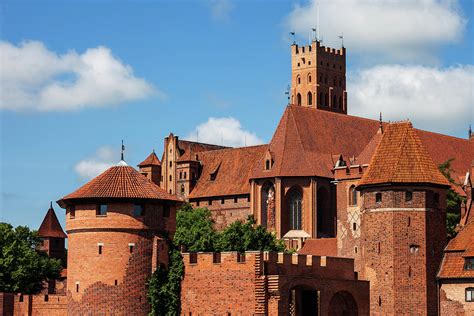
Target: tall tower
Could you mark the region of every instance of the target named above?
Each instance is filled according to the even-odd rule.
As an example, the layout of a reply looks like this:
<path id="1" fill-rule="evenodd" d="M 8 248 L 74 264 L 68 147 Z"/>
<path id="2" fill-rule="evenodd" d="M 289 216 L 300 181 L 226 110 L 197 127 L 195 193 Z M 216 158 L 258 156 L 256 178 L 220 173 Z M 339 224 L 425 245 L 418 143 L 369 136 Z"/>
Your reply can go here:
<path id="1" fill-rule="evenodd" d="M 439 171 L 409 122 L 389 124 L 385 131 L 367 170 L 358 184 L 362 199 L 361 224 L 361 273 L 363 278 L 370 281 L 371 315 L 437 315 L 438 304 L 437 295 L 436 275 L 441 262 L 446 241 L 446 193 L 449 183 Z"/>
<path id="2" fill-rule="evenodd" d="M 347 114 L 346 71 L 346 48 L 337 49 L 321 46 L 321 42 L 317 40 L 313 40 L 310 46 L 298 46 L 295 42 L 291 47 L 292 80 L 291 81 L 291 104 L 304 106 L 341 113 Z"/>
<path id="3" fill-rule="evenodd" d="M 61 207 L 66 208 L 66 228 L 69 236 L 67 285 L 68 299 L 68 315 L 95 314 L 146 315 L 149 311 L 147 300 L 146 282 L 159 263 L 167 264 L 168 249 L 166 236 L 172 237 L 175 230 L 176 209 L 180 201 L 149 180 L 122 160 L 119 164 L 110 168 L 74 192 L 64 197 L 58 202 Z"/>

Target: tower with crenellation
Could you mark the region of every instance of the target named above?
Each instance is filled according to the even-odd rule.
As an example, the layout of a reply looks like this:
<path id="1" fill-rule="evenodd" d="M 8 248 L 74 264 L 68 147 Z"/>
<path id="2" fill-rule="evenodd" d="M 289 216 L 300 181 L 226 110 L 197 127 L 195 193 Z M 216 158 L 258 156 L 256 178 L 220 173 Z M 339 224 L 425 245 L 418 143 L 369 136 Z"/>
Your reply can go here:
<path id="1" fill-rule="evenodd" d="M 319 40 L 314 39 L 310 45 L 306 46 L 300 46 L 295 43 L 291 46 L 291 55 L 292 73 L 291 88 L 290 92 L 291 98 L 290 103 L 292 104 L 347 114 L 346 71 L 346 48 L 336 49 L 323 46 Z"/>

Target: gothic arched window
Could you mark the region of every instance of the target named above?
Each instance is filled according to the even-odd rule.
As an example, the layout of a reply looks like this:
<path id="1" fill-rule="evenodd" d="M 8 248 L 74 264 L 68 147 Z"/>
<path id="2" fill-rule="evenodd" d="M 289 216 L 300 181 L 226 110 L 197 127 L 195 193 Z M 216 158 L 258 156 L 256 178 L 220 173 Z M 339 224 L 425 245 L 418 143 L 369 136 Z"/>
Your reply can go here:
<path id="1" fill-rule="evenodd" d="M 350 205 L 354 206 L 357 205 L 357 192 L 354 185 L 352 185 L 349 190 L 349 205 Z"/>
<path id="2" fill-rule="evenodd" d="M 299 92 L 297 95 L 297 105 L 301 106 L 301 95 Z"/>
<path id="3" fill-rule="evenodd" d="M 302 195 L 300 191 L 296 189 L 290 193 L 289 198 L 290 221 L 290 229 L 293 230 L 301 230 L 302 228 Z"/>
<path id="4" fill-rule="evenodd" d="M 308 92 L 307 97 L 307 103 L 308 105 L 312 105 L 312 93 L 310 92 Z"/>

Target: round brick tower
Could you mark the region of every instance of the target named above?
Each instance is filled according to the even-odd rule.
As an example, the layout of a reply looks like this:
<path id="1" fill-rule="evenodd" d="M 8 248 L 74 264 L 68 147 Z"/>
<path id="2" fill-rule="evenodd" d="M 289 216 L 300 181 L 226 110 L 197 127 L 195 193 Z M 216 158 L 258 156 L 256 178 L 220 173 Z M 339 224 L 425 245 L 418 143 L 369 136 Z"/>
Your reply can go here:
<path id="1" fill-rule="evenodd" d="M 175 219 L 176 209 L 180 202 L 175 196 L 169 194 L 123 161 L 112 167 L 77 190 L 58 201 L 59 205 L 66 209 L 66 230 L 68 234 L 68 272 L 67 281 L 69 314 L 106 314 L 145 315 L 150 311 L 146 298 L 146 282 L 159 262 L 167 263 L 167 247 L 166 236 L 172 237 L 175 230 Z"/>

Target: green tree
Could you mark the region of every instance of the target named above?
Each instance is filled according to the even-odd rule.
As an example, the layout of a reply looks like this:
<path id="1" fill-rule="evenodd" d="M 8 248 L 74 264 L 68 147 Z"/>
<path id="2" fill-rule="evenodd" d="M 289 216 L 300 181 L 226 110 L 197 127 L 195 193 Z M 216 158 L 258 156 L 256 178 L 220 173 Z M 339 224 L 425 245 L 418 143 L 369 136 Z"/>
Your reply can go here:
<path id="1" fill-rule="evenodd" d="M 40 239 L 37 235 L 36 231 L 31 231 L 27 226 L 19 226 L 14 229 L 13 226 L 7 223 L 0 223 L 0 292 L 12 292 L 35 293 L 42 289 L 42 282 L 47 279 L 54 279 L 59 277 L 62 268 L 60 260 L 50 258 L 44 253 L 36 250 L 41 243 Z"/>
<path id="2" fill-rule="evenodd" d="M 186 204 L 177 212 L 176 221 L 176 230 L 173 241 L 176 246 L 184 246 L 187 251 L 201 251 L 210 252 L 214 251 L 214 246 L 216 238 L 216 232 L 213 226 L 214 224 L 211 218 L 211 214 L 209 210 L 205 208 L 199 208 L 193 209 L 190 204 Z"/>
<path id="3" fill-rule="evenodd" d="M 238 221 L 234 222 L 220 233 L 218 233 L 216 248 L 217 251 L 233 251 L 244 252 L 249 250 L 272 251 L 280 252 L 285 250 L 284 242 L 276 239 L 275 235 L 268 231 L 262 226 L 256 224 L 253 216 L 249 216 L 246 222 Z"/>
<path id="4" fill-rule="evenodd" d="M 455 237 L 457 233 L 456 228 L 459 223 L 460 219 L 460 210 L 463 199 L 460 195 L 450 188 L 447 191 L 447 197 L 446 195 L 447 203 L 447 210 L 446 208 L 447 215 L 446 220 L 447 234 L 449 240 Z M 446 178 L 451 184 L 455 184 L 455 182 L 451 175 L 453 171 L 451 165 L 454 158 L 452 158 L 439 165 L 439 170 Z"/>

